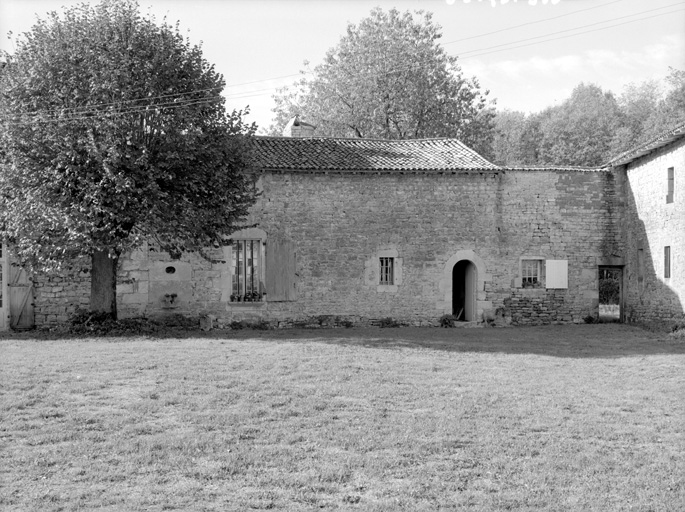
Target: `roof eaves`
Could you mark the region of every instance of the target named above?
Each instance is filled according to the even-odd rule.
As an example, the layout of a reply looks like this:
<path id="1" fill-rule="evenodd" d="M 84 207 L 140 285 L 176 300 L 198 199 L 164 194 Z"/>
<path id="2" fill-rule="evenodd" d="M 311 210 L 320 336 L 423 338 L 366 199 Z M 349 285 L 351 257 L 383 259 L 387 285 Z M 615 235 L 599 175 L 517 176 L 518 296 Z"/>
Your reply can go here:
<path id="1" fill-rule="evenodd" d="M 256 166 L 252 169 L 259 172 L 281 172 L 324 173 L 355 173 L 359 174 L 390 173 L 421 173 L 426 174 L 483 172 L 498 173 L 505 169 L 498 167 L 481 167 L 447 168 L 354 168 L 332 167 L 307 167 L 301 166 L 297 167 L 289 166 Z"/>
<path id="2" fill-rule="evenodd" d="M 660 148 L 680 138 L 685 136 L 685 123 L 682 123 L 674 128 L 662 133 L 653 139 L 637 147 L 624 152 L 610 160 L 606 165 L 607 167 L 627 164 Z"/>

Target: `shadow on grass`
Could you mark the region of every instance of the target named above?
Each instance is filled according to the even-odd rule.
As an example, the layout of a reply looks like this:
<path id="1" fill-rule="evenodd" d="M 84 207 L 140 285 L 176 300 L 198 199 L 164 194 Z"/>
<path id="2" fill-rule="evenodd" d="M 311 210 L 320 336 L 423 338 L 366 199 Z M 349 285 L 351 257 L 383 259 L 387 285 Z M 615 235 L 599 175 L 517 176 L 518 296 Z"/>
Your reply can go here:
<path id="1" fill-rule="evenodd" d="M 530 354 L 558 357 L 583 358 L 608 358 L 630 356 L 668 354 L 685 354 L 685 338 L 669 338 L 666 333 L 651 331 L 640 327 L 613 323 L 586 325 L 555 325 L 528 327 L 488 328 L 380 328 L 374 327 L 362 328 L 257 330 L 250 329 L 202 331 L 170 329 L 158 333 L 99 336 L 73 335 L 33 331 L 21 333 L 5 333 L 0 337 L 4 339 L 47 340 L 105 340 L 111 342 L 125 342 L 133 339 L 168 340 L 172 339 L 185 340 L 247 340 L 252 339 L 278 342 L 301 343 L 311 342 L 396 350 L 404 348 L 459 352 Z"/>

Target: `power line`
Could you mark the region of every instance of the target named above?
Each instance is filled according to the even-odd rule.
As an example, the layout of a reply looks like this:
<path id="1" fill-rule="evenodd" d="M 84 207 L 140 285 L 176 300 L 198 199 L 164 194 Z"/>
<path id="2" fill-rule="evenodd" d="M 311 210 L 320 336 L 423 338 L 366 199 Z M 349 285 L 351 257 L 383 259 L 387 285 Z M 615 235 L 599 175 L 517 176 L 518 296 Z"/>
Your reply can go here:
<path id="1" fill-rule="evenodd" d="M 596 29 L 580 32 L 566 36 L 559 37 L 545 40 L 546 41 L 561 39 L 565 37 L 570 37 L 595 31 L 608 29 L 630 23 L 669 14 L 683 10 L 683 8 L 675 9 L 675 10 L 627 21 Z M 544 34 L 546 35 L 532 37 L 489 47 L 468 51 L 460 52 L 460 58 L 463 58 L 462 55 L 501 47 L 528 41 L 547 37 L 552 34 Z M 603 24 L 631 17 L 636 15 L 627 15 L 607 21 L 602 21 L 574 28 L 558 31 L 556 33 L 572 32 L 584 28 Z M 640 14 L 651 12 L 657 10 L 663 9 L 664 7 L 641 12 Z M 674 5 L 683 5 L 681 4 L 674 4 L 667 7 L 671 7 Z M 518 48 L 522 46 L 516 46 L 512 48 Z"/>
<path id="2" fill-rule="evenodd" d="M 176 99 L 192 94 L 199 94 L 207 92 L 218 91 L 216 87 L 212 88 L 202 89 L 192 91 L 177 93 L 129 99 L 124 99 L 112 102 L 100 103 L 71 107 L 57 107 L 49 109 L 38 110 L 29 114 L 46 114 L 61 113 L 68 111 L 75 113 L 87 113 L 91 111 L 103 112 L 102 107 L 117 107 L 131 103 L 145 101 L 149 102 L 161 99 L 174 100 L 171 104 L 177 103 Z M 169 102 L 160 104 L 150 103 L 149 104 L 136 106 L 136 108 L 141 108 L 154 107 L 162 105 L 168 105 Z M 210 100 L 211 98 L 190 98 L 181 101 L 193 101 L 199 99 Z M 218 94 L 213 99 L 217 99 L 222 96 Z"/>
<path id="3" fill-rule="evenodd" d="M 441 44 L 443 46 L 498 33 L 529 25 L 542 23 L 586 11 L 608 6 L 625 0 L 615 0 L 611 2 L 561 15 L 513 26 L 498 30 L 447 42 Z M 681 6 L 683 2 L 676 2 L 676 3 L 627 15 L 573 28 L 551 34 L 546 34 L 535 37 L 541 38 L 564 32 L 576 30 L 605 23 L 610 23 L 614 21 L 652 12 L 676 6 Z M 243 83 L 233 84 L 226 87 L 237 87 L 243 85 L 249 85 L 296 76 L 300 76 L 304 73 L 297 73 L 286 75 L 248 82 Z M 496 47 L 514 44 L 535 38 L 527 39 L 506 43 L 493 47 L 480 48 L 473 50 L 462 52 L 457 52 L 459 57 L 466 53 L 478 52 Z M 608 29 L 622 24 L 617 24 L 603 28 Z M 225 94 L 227 98 L 235 94 L 243 94 L 241 93 Z M 649 19 L 650 17 L 635 19 L 634 21 L 639 21 L 643 19 Z M 313 72 L 309 71 L 304 74 L 310 74 Z M 265 90 L 272 90 L 276 87 L 274 87 Z M 579 35 L 586 32 L 580 32 Z M 559 38 L 548 39 L 554 40 Z M 516 46 L 511 49 L 520 47 Z"/>
<path id="4" fill-rule="evenodd" d="M 573 15 L 586 11 L 604 7 L 613 4 L 620 2 L 625 0 L 614 0 L 614 1 L 599 5 L 556 16 L 517 25 L 481 34 L 442 43 L 443 46 L 455 43 L 478 38 L 503 32 L 530 25 L 537 24 Z"/>
<path id="5" fill-rule="evenodd" d="M 139 113 L 148 112 L 153 113 L 155 109 L 171 110 L 193 106 L 207 104 L 215 100 L 205 99 L 196 99 L 183 102 L 178 102 L 152 105 L 124 110 L 93 110 L 89 112 L 81 112 L 58 117 L 46 118 L 40 116 L 45 114 L 41 111 L 14 115 L 20 117 L 30 116 L 31 119 L 11 120 L 5 116 L 4 122 L 13 126 L 26 126 L 41 123 L 53 123 L 57 124 L 66 122 L 77 121 L 92 120 L 98 117 L 116 117 Z M 150 109 L 151 106 L 155 108 Z"/>
<path id="6" fill-rule="evenodd" d="M 685 8 L 682 8 L 671 11 L 637 19 L 627 21 L 606 27 L 602 27 L 595 29 L 579 32 L 572 34 L 546 39 L 532 43 L 509 47 L 491 51 L 481 51 L 505 45 L 499 45 L 488 48 L 463 52 L 467 54 L 469 53 L 482 52 L 475 55 L 470 55 L 459 58 L 463 60 L 473 58 L 492 53 L 496 53 L 500 52 L 534 45 L 551 41 L 573 37 L 584 34 L 608 29 L 643 20 L 666 15 L 685 10 Z M 513 44 L 539 38 L 540 37 L 536 37 L 513 42 L 507 44 Z"/>
<path id="7" fill-rule="evenodd" d="M 218 91 L 216 87 L 193 91 L 176 93 L 102 103 L 69 108 L 65 107 L 35 111 L 26 114 L 34 117 L 33 121 L 5 121 L 14 124 L 26 124 L 37 121 L 44 122 L 63 122 L 69 120 L 83 120 L 90 119 L 89 114 L 114 116 L 151 111 L 155 109 L 172 109 L 209 103 L 217 100 L 220 96 L 205 98 L 189 98 L 178 102 L 178 99 L 186 95 Z M 682 8 L 594 29 L 574 33 L 558 37 L 548 38 L 552 33 L 493 46 L 461 52 L 458 58 L 463 59 L 475 58 L 483 55 L 520 48 L 608 29 L 639 21 L 682 11 Z M 652 12 L 675 6 L 683 6 L 682 2 L 665 6 L 561 31 L 554 33 L 573 32 L 583 28 L 595 26 Z M 263 89 L 223 94 L 223 98 L 235 100 L 261 96 L 266 92 L 273 92 L 278 87 L 271 87 Z M 450 44 L 512 29 L 564 17 L 581 11 L 575 12 L 524 24 L 446 43 Z M 388 75 L 418 67 L 414 64 L 371 75 L 377 77 Z M 234 87 L 241 85 L 248 85 L 301 75 L 302 73 L 288 75 L 227 86 Z M 55 113 L 68 114 L 50 119 L 35 119 L 41 115 L 50 115 Z M 613 4 L 623 0 L 615 0 L 609 3 L 582 10 L 585 11 Z M 520 45 L 516 44 L 537 39 L 542 40 Z M 119 110 L 102 110 L 108 107 L 119 107 Z M 165 98 L 167 102 L 157 103 L 151 102 Z M 135 102 L 148 102 L 143 105 L 131 105 Z M 120 107 L 130 105 L 126 108 Z"/>

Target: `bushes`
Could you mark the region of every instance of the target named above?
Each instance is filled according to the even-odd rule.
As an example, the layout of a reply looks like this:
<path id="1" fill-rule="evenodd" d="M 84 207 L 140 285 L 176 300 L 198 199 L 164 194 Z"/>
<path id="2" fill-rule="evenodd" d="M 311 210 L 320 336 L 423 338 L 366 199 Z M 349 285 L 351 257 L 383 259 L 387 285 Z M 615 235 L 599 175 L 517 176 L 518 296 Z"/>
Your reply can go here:
<path id="1" fill-rule="evenodd" d="M 66 327 L 67 332 L 71 334 L 84 335 L 141 335 L 156 333 L 164 329 L 167 326 L 157 321 L 146 318 L 130 318 L 118 320 L 113 320 L 111 313 L 96 313 L 82 310 L 78 310 L 71 318 Z M 192 323 L 195 327 L 197 322 Z"/>
<path id="2" fill-rule="evenodd" d="M 455 315 L 448 315 L 446 314 L 439 318 L 440 327 L 446 328 L 450 328 L 455 327 L 455 322 L 458 321 L 458 317 Z"/>

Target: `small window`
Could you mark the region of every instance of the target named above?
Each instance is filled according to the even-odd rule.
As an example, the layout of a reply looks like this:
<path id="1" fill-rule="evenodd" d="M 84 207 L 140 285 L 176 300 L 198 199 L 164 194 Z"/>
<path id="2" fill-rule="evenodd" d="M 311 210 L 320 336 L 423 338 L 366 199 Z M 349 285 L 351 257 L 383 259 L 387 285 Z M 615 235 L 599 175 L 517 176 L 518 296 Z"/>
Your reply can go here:
<path id="1" fill-rule="evenodd" d="M 538 288 L 542 286 L 542 260 L 534 259 L 525 259 L 521 261 L 521 286 L 524 288 Z"/>
<path id="2" fill-rule="evenodd" d="M 664 249 L 664 278 L 670 278 L 671 276 L 671 250 L 670 246 L 665 246 Z"/>
<path id="3" fill-rule="evenodd" d="M 380 278 L 379 285 L 394 285 L 394 257 L 380 257 Z"/>
<path id="4" fill-rule="evenodd" d="M 666 203 L 673 203 L 674 199 L 674 168 L 670 167 L 667 171 L 667 190 Z"/>
<path id="5" fill-rule="evenodd" d="M 233 270 L 231 296 L 230 298 L 231 302 L 261 302 L 263 297 L 263 291 L 260 280 L 261 274 L 261 240 L 237 240 L 233 242 L 232 251 Z"/>

